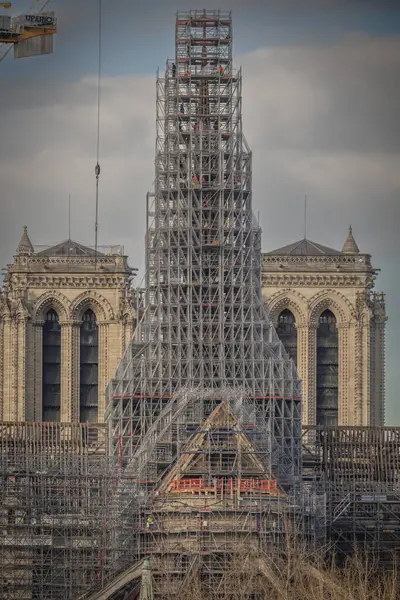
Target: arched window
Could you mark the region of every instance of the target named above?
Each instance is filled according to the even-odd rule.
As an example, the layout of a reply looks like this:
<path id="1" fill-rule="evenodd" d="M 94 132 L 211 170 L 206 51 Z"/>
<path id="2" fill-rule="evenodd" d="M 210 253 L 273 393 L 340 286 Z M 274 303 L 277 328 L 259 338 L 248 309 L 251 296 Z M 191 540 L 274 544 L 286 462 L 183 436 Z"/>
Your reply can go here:
<path id="1" fill-rule="evenodd" d="M 320 317 L 317 332 L 317 378 L 316 419 L 318 425 L 327 426 L 336 426 L 338 423 L 338 333 L 336 319 L 333 313 L 329 310 L 325 310 Z"/>
<path id="2" fill-rule="evenodd" d="M 280 313 L 278 318 L 277 333 L 285 348 L 288 354 L 297 366 L 297 329 L 295 323 L 295 318 L 293 314 L 290 310 L 286 309 Z"/>
<path id="3" fill-rule="evenodd" d="M 43 327 L 43 351 L 42 392 L 42 421 L 60 421 L 60 403 L 61 381 L 61 327 L 59 323 L 59 317 L 57 313 L 54 309 L 50 309 L 45 316 L 45 321 Z"/>
<path id="4" fill-rule="evenodd" d="M 91 309 L 87 309 L 82 318 L 82 322 L 80 330 L 80 421 L 95 423 L 98 419 L 98 328 L 95 314 Z"/>

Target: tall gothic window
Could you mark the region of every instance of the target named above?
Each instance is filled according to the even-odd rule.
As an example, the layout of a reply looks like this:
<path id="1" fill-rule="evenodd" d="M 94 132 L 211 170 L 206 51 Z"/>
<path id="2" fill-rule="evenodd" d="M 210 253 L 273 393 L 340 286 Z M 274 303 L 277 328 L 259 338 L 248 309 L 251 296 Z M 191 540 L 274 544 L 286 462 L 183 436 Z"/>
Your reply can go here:
<path id="1" fill-rule="evenodd" d="M 80 330 L 80 421 L 95 423 L 98 419 L 98 328 L 95 314 L 91 309 L 87 309 L 82 318 L 82 322 Z"/>
<path id="2" fill-rule="evenodd" d="M 43 328 L 43 352 L 42 393 L 42 417 L 43 421 L 60 421 L 60 402 L 61 380 L 61 327 L 59 323 L 59 317 L 57 313 L 54 309 L 50 309 L 45 316 L 45 322 Z"/>
<path id="3" fill-rule="evenodd" d="M 278 318 L 277 333 L 285 348 L 288 354 L 297 366 L 297 329 L 295 323 L 295 318 L 293 314 L 290 310 L 286 309 L 280 313 Z"/>
<path id="4" fill-rule="evenodd" d="M 317 380 L 316 417 L 318 425 L 327 426 L 336 426 L 338 423 L 338 333 L 335 315 L 330 310 L 326 310 L 321 314 L 317 331 Z"/>

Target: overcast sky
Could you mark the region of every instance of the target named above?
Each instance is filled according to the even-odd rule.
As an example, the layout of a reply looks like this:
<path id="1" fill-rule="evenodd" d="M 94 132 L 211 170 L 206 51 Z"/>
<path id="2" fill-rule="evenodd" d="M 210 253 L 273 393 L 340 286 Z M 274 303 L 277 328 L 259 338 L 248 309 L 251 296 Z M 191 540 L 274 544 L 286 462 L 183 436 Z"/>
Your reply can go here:
<path id="1" fill-rule="evenodd" d="M 303 238 L 303 196 L 308 193 L 308 238 L 340 250 L 350 223 L 361 251 L 373 254 L 373 265 L 382 269 L 375 288 L 386 291 L 389 317 L 387 339 L 387 424 L 400 424 L 399 387 L 400 319 L 396 316 L 400 302 L 400 236 L 400 111 L 400 1 L 394 0 L 208 0 L 208 7 L 233 11 L 235 66 L 243 65 L 244 132 L 253 152 L 254 209 L 260 213 L 265 252 Z M 34 244 L 54 243 L 68 237 L 68 194 L 72 195 L 72 238 L 93 244 L 95 202 L 97 42 L 98 0 L 53 0 L 51 7 L 57 12 L 58 28 L 54 55 L 14 61 L 11 54 L 0 65 L 0 266 L 10 262 L 25 223 Z M 103 0 L 103 72 L 101 105 L 100 196 L 99 244 L 123 244 L 133 266 L 143 269 L 143 242 L 145 226 L 145 196 L 154 179 L 155 116 L 155 74 L 174 53 L 175 12 L 190 7 L 180 0 Z M 12 3 L 16 10 L 30 3 L 21 1 Z"/>

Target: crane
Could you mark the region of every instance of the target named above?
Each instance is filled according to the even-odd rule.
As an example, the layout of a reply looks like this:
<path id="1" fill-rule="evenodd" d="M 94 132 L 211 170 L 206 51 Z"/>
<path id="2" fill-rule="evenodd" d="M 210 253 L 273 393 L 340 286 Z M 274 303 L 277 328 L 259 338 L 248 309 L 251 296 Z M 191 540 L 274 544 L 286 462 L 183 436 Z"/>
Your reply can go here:
<path id="1" fill-rule="evenodd" d="M 13 46 L 14 48 L 14 57 L 16 58 L 36 55 L 38 54 L 51 53 L 53 49 L 52 42 L 53 35 L 57 31 L 54 13 L 42 13 L 51 0 L 34 0 L 29 7 L 26 13 L 16 17 L 0 16 L 0 62 L 4 59 Z M 44 36 L 48 36 L 51 41 L 38 46 L 32 42 L 34 38 L 43 40 Z M 11 2 L 0 2 L 0 7 L 7 9 L 11 8 Z"/>

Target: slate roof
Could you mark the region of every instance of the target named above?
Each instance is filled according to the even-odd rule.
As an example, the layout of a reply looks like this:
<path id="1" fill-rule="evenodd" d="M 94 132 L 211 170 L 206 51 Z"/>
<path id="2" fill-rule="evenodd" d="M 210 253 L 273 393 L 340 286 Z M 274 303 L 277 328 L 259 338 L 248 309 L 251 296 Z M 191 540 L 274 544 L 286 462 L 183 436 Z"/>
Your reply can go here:
<path id="1" fill-rule="evenodd" d="M 72 240 L 68 239 L 53 246 L 37 252 L 37 256 L 49 256 L 53 257 L 58 256 L 80 256 L 93 257 L 96 255 L 95 250 Z M 103 256 L 103 253 L 97 251 L 97 256 Z"/>
<path id="2" fill-rule="evenodd" d="M 334 256 L 341 255 L 342 252 L 322 245 L 307 239 L 303 239 L 299 241 L 266 253 L 267 255 L 290 256 L 318 256 L 322 255 L 329 256 Z"/>

